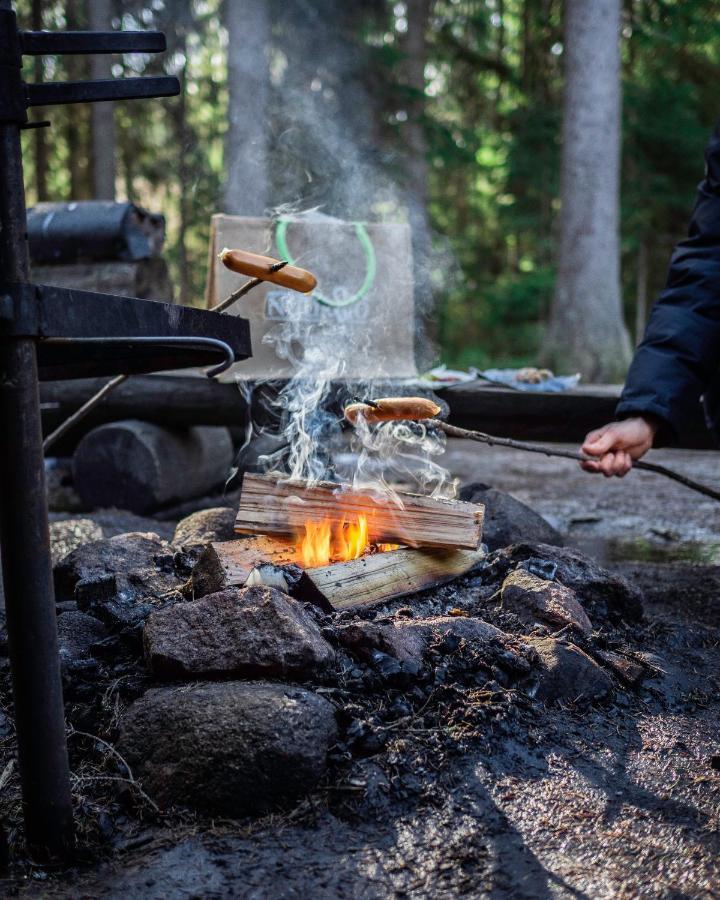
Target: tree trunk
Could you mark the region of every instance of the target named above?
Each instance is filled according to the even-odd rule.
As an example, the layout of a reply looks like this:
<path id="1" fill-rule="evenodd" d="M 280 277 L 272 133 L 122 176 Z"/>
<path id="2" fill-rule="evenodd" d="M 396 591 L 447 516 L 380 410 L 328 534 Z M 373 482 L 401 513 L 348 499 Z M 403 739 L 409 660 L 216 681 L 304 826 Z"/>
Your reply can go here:
<path id="1" fill-rule="evenodd" d="M 47 181 L 48 158 L 45 129 L 41 127 L 33 129 L 35 185 L 38 202 L 49 200 Z M 32 29 L 37 30 L 43 30 L 42 0 L 32 0 Z M 37 55 L 33 60 L 33 66 L 35 82 L 41 82 L 43 78 L 43 57 Z M 39 121 L 42 117 L 36 113 L 32 118 Z"/>
<path id="2" fill-rule="evenodd" d="M 648 280 L 649 276 L 648 253 L 648 239 L 644 234 L 640 240 L 637 257 L 636 290 L 636 310 L 635 333 L 635 342 L 638 346 L 643 338 L 647 320 Z"/>
<path id="3" fill-rule="evenodd" d="M 620 25 L 620 0 L 568 0 L 565 7 L 565 74 L 559 262 L 546 346 L 547 361 L 561 370 L 579 371 L 594 382 L 623 379 L 630 356 L 630 341 L 622 316 L 619 264 L 619 182 L 621 110 L 619 29 Z"/>
<path id="4" fill-rule="evenodd" d="M 408 24 L 403 47 L 405 55 L 405 82 L 413 93 L 408 112 L 408 119 L 404 129 L 407 165 L 407 200 L 409 220 L 411 226 L 415 276 L 415 300 L 419 320 L 422 326 L 416 350 L 419 365 L 422 370 L 433 363 L 433 354 L 430 345 L 437 337 L 436 315 L 432 307 L 432 295 L 430 281 L 430 259 L 431 245 L 428 218 L 428 151 L 425 127 L 425 68 L 427 60 L 427 32 L 432 0 L 408 0 L 407 7 Z"/>
<path id="5" fill-rule="evenodd" d="M 269 73 L 266 49 L 270 40 L 267 0 L 224 0 L 224 20 L 228 35 L 227 65 L 228 71 L 228 124 L 225 152 L 225 165 L 226 179 L 224 202 L 225 212 L 229 214 L 264 215 L 270 202 L 269 191 L 267 132 L 267 120 L 269 85 Z"/>
<path id="6" fill-rule="evenodd" d="M 189 144 L 190 140 L 187 118 L 187 45 L 184 33 L 179 42 L 179 51 L 185 59 L 181 70 L 177 73 L 180 83 L 180 92 L 174 108 L 174 122 L 178 153 L 179 215 L 177 244 L 179 276 L 179 301 L 181 305 L 191 305 L 191 282 L 190 263 L 187 245 L 187 237 L 191 222 L 190 203 L 188 193 L 192 188 L 192 175 L 188 161 Z"/>
<path id="7" fill-rule="evenodd" d="M 94 199 L 115 200 L 116 158 L 114 103 L 91 103 L 91 136 L 93 187 Z M 112 0 L 94 0 L 88 5 L 90 30 L 109 31 L 112 26 Z M 108 79 L 112 77 L 110 55 L 92 55 L 90 59 L 90 75 L 92 79 Z"/>

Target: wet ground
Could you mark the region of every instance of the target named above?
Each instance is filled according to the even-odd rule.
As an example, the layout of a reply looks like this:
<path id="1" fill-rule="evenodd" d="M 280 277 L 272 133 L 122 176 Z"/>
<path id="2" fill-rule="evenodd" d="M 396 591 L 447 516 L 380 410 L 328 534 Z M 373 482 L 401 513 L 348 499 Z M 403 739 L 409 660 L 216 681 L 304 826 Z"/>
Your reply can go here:
<path id="1" fill-rule="evenodd" d="M 621 635 L 659 671 L 638 690 L 620 691 L 598 707 L 571 703 L 548 709 L 511 691 L 467 695 L 467 721 L 421 720 L 398 736 L 379 758 L 362 758 L 341 783 L 330 784 L 293 811 L 254 823 L 138 825 L 104 861 L 59 877 L 37 868 L 6 887 L 36 896 L 151 898 L 226 897 L 457 897 L 720 897 L 720 570 L 714 565 L 720 533 L 720 505 L 652 475 L 634 472 L 622 482 L 584 474 L 574 464 L 456 442 L 447 452 L 446 463 L 465 481 L 481 481 L 510 492 L 539 511 L 575 544 L 633 580 L 645 593 L 646 623 Z M 716 454 L 657 452 L 655 459 L 720 487 Z"/>

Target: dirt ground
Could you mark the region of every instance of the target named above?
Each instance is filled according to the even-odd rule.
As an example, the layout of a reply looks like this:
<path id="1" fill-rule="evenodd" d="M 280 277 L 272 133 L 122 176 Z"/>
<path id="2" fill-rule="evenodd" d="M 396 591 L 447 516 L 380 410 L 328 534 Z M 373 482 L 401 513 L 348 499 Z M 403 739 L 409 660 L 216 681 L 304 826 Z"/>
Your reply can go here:
<path id="1" fill-rule="evenodd" d="M 638 690 L 618 691 L 612 700 L 595 706 L 546 707 L 506 692 L 460 752 L 448 752 L 449 736 L 440 729 L 418 727 L 403 737 L 404 753 L 386 754 L 381 767 L 369 755 L 341 785 L 328 786 L 292 812 L 253 823 L 214 822 L 212 827 L 146 825 L 116 844 L 111 855 L 101 863 L 58 876 L 38 868 L 5 885 L 7 893 L 76 898 L 206 898 L 235 896 L 258 898 L 508 897 L 649 898 L 720 897 L 720 568 L 720 505 L 647 473 L 633 473 L 621 482 L 583 474 L 573 463 L 453 442 L 445 462 L 464 481 L 481 481 L 510 492 L 536 509 L 578 546 L 635 582 L 645 594 L 646 623 L 627 637 L 661 673 Z M 653 457 L 719 487 L 718 455 L 664 451 Z M 404 790 L 386 790 L 395 779 Z"/>

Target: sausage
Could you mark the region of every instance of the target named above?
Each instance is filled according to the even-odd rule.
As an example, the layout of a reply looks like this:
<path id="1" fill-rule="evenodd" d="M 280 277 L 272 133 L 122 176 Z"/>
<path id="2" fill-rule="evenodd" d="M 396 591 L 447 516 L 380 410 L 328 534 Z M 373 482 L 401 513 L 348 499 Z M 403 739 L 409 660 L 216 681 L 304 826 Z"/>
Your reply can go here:
<path id="1" fill-rule="evenodd" d="M 260 255 L 243 250 L 226 248 L 218 255 L 221 262 L 229 269 L 240 274 L 270 282 L 303 293 L 308 293 L 314 290 L 317 285 L 317 279 L 308 271 L 288 264 L 276 271 L 272 271 L 279 261 L 270 257 Z"/>
<path id="2" fill-rule="evenodd" d="M 344 414 L 346 419 L 354 424 L 361 415 L 369 423 L 383 422 L 397 420 L 421 420 L 435 417 L 441 411 L 441 407 L 429 399 L 418 397 L 391 397 L 375 399 L 372 404 L 359 402 L 353 403 L 345 407 Z"/>

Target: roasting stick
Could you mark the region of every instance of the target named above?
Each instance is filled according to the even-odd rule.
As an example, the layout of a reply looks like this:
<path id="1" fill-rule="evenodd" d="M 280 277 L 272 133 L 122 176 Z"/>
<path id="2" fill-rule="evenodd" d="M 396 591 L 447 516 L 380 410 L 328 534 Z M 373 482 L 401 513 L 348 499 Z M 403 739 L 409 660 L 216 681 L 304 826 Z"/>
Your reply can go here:
<path id="1" fill-rule="evenodd" d="M 245 251 L 224 249 L 219 257 L 225 266 L 235 272 L 254 276 L 247 283 L 209 310 L 222 314 L 251 290 L 266 281 L 306 293 L 312 291 L 316 286 L 317 282 L 314 276 L 308 271 L 289 265 L 287 260 L 276 260 Z M 117 387 L 129 378 L 129 374 L 121 374 L 113 378 L 92 396 L 77 410 L 43 440 L 43 451 L 45 452 L 98 405 Z"/>
<path id="2" fill-rule="evenodd" d="M 254 277 L 222 301 L 212 307 L 210 311 L 220 313 L 224 312 L 251 290 L 263 283 L 263 279 L 259 277 Z M 269 272 L 277 272 L 288 265 L 288 261 L 280 261 L 269 267 Z"/>
<path id="3" fill-rule="evenodd" d="M 46 436 L 43 442 L 43 452 L 47 452 L 50 446 L 55 443 L 63 436 L 78 422 L 97 406 L 109 393 L 129 378 L 129 374 L 121 374 L 113 378 L 108 382 L 77 410 L 60 424 L 56 429 Z"/>
<path id="4" fill-rule="evenodd" d="M 434 417 L 440 412 L 440 407 L 424 398 L 397 397 L 399 398 L 383 398 L 372 401 L 367 400 L 351 404 L 345 408 L 345 418 L 354 423 L 361 414 L 369 424 L 397 420 L 425 421 L 450 436 L 467 439 L 493 446 L 494 445 L 553 457 L 569 459 L 582 462 L 597 460 L 579 452 L 553 448 L 543 445 L 518 441 L 451 425 Z M 720 500 L 720 492 L 662 465 L 640 461 L 633 461 L 633 468 L 651 472 L 675 481 L 692 490 L 716 500 Z M 429 407 L 434 407 L 434 412 L 429 411 Z"/>

